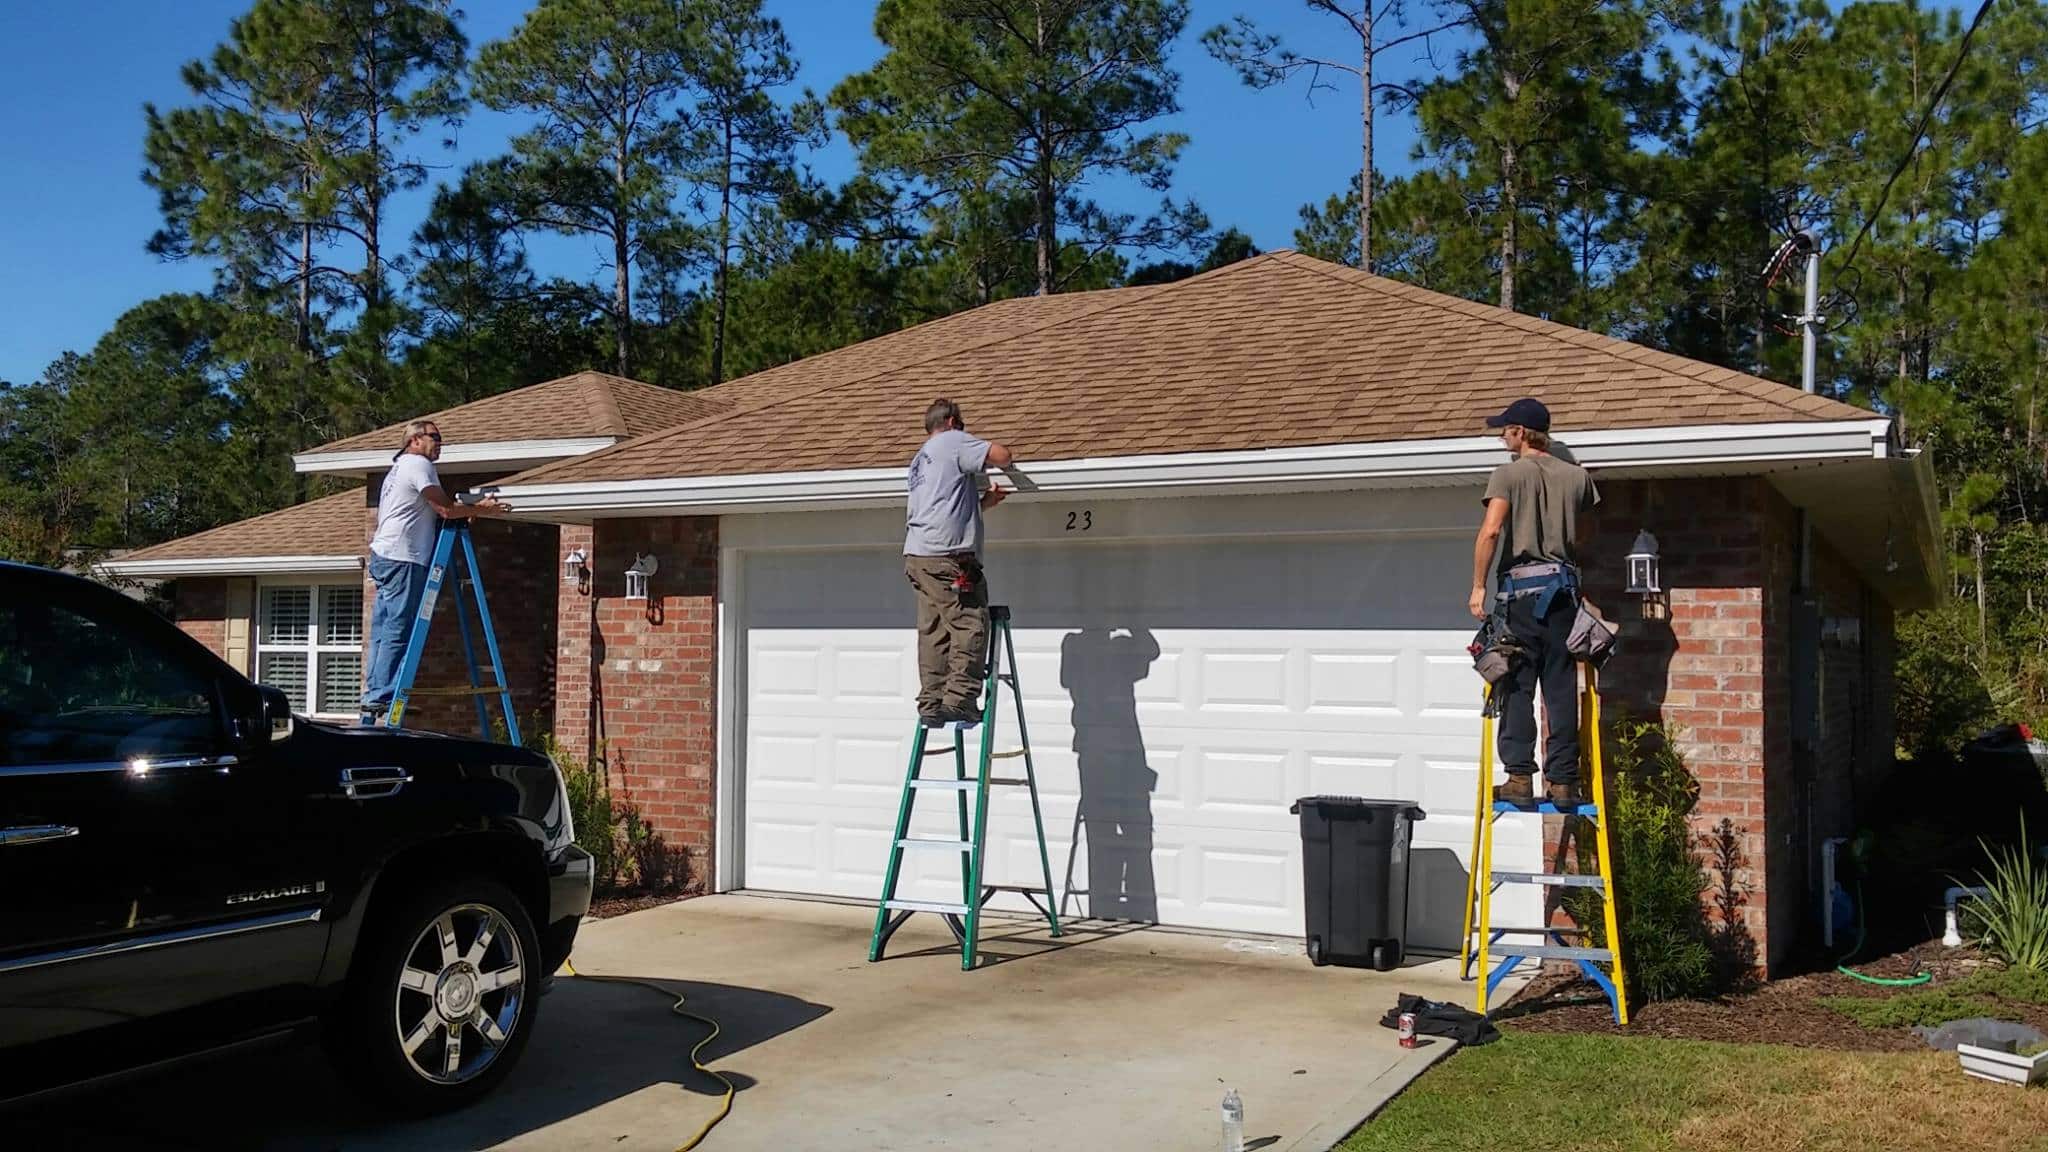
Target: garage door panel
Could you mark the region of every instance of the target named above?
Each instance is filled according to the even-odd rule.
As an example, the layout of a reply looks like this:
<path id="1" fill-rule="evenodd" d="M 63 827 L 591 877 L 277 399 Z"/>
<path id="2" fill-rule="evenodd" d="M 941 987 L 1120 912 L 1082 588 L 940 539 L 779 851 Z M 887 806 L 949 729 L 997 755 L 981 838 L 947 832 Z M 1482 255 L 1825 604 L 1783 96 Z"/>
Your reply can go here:
<path id="1" fill-rule="evenodd" d="M 1432 815 L 1416 828 L 1417 882 L 1430 892 L 1412 927 L 1418 939 L 1457 927 L 1476 782 L 1477 684 L 1466 656 L 1461 577 L 1470 542 L 1400 537 L 1294 541 L 1264 550 L 1229 541 L 998 548 L 990 561 L 996 601 L 1010 604 L 1055 884 L 1076 889 L 1066 911 L 1239 931 L 1299 933 L 1302 913 L 1298 819 L 1287 808 L 1301 794 L 1342 794 L 1415 800 Z M 916 677 L 911 598 L 890 554 L 755 552 L 744 559 L 745 885 L 871 899 L 879 889 L 910 739 Z M 1037 883 L 1039 866 L 1027 793 L 1000 787 L 990 795 L 989 883 Z M 903 894 L 911 899 L 958 900 L 958 855 L 917 850 L 906 861 Z M 1497 846 L 1504 864 L 1535 866 L 1534 822 L 1503 823 Z M 951 797 L 927 793 L 913 835 L 958 836 Z M 1006 699 L 995 738 L 998 749 L 1017 747 L 1015 713 Z M 925 763 L 926 776 L 952 777 L 951 756 Z M 1526 894 L 1501 892 L 1503 921 Z M 1022 765 L 1006 759 L 995 774 L 1016 774 Z M 887 578 L 855 572 L 872 561 Z M 1026 907 L 1004 894 L 993 907 Z M 763 589 L 782 599 L 762 607 Z"/>

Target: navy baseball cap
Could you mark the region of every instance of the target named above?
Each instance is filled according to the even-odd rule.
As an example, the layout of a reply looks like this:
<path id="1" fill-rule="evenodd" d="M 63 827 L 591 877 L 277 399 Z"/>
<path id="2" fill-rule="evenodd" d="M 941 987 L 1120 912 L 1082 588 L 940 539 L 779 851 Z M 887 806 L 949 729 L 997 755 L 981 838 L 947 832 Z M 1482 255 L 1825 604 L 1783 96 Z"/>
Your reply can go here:
<path id="1" fill-rule="evenodd" d="M 1546 406 L 1536 399 L 1526 397 L 1514 401 L 1499 415 L 1486 418 L 1485 425 L 1490 428 L 1500 428 L 1513 425 L 1540 432 L 1548 432 L 1550 425 L 1550 414 Z"/>

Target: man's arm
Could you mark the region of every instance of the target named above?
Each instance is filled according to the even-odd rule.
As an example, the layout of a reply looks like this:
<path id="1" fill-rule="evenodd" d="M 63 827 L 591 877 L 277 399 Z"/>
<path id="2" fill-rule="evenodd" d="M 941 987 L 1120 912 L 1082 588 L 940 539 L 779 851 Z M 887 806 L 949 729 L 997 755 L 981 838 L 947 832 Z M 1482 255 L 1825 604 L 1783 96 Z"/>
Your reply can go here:
<path id="1" fill-rule="evenodd" d="M 992 441 L 987 444 L 985 466 L 1007 469 L 1014 462 L 1014 454 L 1004 445 Z M 997 487 L 992 482 L 980 497 L 980 507 L 985 510 L 995 507 L 1008 497 L 1007 490 Z"/>
<path id="2" fill-rule="evenodd" d="M 469 519 L 501 515 L 511 509 L 494 496 L 488 496 L 474 504 L 466 504 L 453 499 L 438 485 L 429 485 L 421 490 L 421 495 L 440 517 L 447 519 Z"/>
<path id="3" fill-rule="evenodd" d="M 1488 571 L 1493 562 L 1509 510 L 1509 501 L 1504 498 L 1495 497 L 1486 499 L 1484 517 L 1475 542 L 1472 589 L 1467 607 L 1475 618 L 1485 618 L 1485 588 Z"/>

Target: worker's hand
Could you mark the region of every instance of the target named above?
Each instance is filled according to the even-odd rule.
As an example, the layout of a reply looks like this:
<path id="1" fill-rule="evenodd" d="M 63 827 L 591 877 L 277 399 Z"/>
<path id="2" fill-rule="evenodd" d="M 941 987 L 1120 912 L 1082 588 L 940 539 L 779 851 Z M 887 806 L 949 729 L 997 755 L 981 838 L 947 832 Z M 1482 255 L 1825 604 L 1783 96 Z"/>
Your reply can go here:
<path id="1" fill-rule="evenodd" d="M 1009 491 L 1001 487 L 991 486 L 982 495 L 980 503 L 981 508 L 985 510 L 993 508 L 1007 498 Z"/>
<path id="2" fill-rule="evenodd" d="M 501 501 L 496 496 L 492 495 L 484 498 L 471 505 L 477 516 L 500 516 L 512 510 L 511 506 Z"/>
<path id="3" fill-rule="evenodd" d="M 1472 589 L 1468 603 L 1468 610 L 1475 619 L 1484 619 L 1487 614 L 1485 602 L 1486 597 L 1484 585 L 1475 585 Z"/>

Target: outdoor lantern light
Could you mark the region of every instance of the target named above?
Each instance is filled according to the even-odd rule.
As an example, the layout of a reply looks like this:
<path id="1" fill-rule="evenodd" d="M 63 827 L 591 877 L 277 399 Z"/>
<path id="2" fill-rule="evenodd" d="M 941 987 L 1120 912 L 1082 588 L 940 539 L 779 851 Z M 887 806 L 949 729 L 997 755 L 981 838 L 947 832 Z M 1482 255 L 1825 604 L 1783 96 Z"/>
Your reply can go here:
<path id="1" fill-rule="evenodd" d="M 579 547 L 570 550 L 565 557 L 562 572 L 564 585 L 576 585 L 582 594 L 588 595 L 589 589 L 590 571 L 586 562 L 586 555 L 583 549 Z"/>
<path id="2" fill-rule="evenodd" d="M 1627 592 L 1647 599 L 1661 594 L 1658 547 L 1655 537 L 1645 529 L 1640 531 L 1627 557 L 1628 573 L 1628 583 Z"/>
<path id="3" fill-rule="evenodd" d="M 644 601 L 649 599 L 649 579 L 658 569 L 658 560 L 651 554 L 642 554 L 637 557 L 635 562 L 625 571 L 626 585 L 625 599 Z"/>

